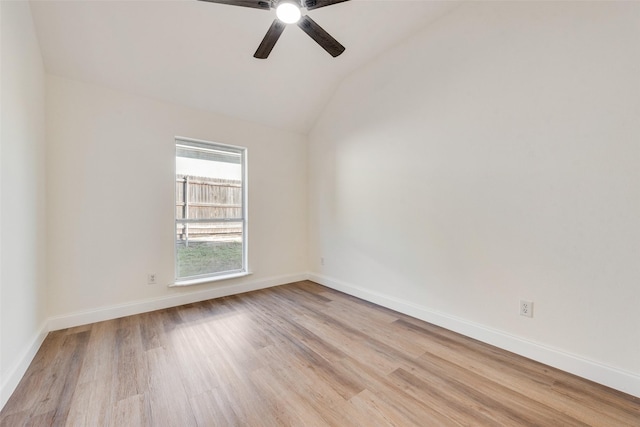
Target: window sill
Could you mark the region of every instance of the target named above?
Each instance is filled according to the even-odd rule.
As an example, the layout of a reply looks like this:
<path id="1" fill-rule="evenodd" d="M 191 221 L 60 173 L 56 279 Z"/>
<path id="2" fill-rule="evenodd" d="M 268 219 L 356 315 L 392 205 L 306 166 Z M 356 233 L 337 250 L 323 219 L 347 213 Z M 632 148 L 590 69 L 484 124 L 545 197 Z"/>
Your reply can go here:
<path id="1" fill-rule="evenodd" d="M 250 272 L 242 271 L 223 275 L 207 277 L 188 280 L 183 280 L 177 281 L 169 285 L 169 287 L 179 287 L 195 285 L 215 282 L 225 280 L 243 277 L 247 276 L 251 274 Z"/>

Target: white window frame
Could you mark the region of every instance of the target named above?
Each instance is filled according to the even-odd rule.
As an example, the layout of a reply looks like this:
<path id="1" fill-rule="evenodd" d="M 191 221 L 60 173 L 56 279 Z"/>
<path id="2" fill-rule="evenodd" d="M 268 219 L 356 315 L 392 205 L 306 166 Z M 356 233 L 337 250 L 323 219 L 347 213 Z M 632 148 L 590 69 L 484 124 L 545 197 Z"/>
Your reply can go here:
<path id="1" fill-rule="evenodd" d="M 240 218 L 220 219 L 178 219 L 176 212 L 177 196 L 175 188 L 176 169 L 174 160 L 174 177 L 173 181 L 174 203 L 173 243 L 174 249 L 174 282 L 172 286 L 186 286 L 240 277 L 250 274 L 248 267 L 248 224 L 247 169 L 247 148 L 239 146 L 217 143 L 209 141 L 177 136 L 174 138 L 174 159 L 176 158 L 179 145 L 188 146 L 199 148 L 205 148 L 235 153 L 241 155 L 241 176 L 242 178 L 241 189 L 242 216 Z M 176 231 L 178 223 L 197 223 L 199 222 L 214 223 L 218 222 L 222 223 L 227 222 L 240 222 L 242 225 L 242 268 L 240 269 L 183 277 L 178 277 L 178 254 L 176 240 Z"/>

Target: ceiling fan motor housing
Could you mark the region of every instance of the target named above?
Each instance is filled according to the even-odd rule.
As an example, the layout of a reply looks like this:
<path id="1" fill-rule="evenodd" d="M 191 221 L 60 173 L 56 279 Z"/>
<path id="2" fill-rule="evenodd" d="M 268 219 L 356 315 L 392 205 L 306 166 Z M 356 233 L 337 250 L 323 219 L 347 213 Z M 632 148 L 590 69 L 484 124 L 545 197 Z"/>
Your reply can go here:
<path id="1" fill-rule="evenodd" d="M 304 6 L 303 1 L 301 0 L 274 0 L 272 3 L 274 8 L 284 3 L 290 3 L 300 8 L 303 8 Z"/>

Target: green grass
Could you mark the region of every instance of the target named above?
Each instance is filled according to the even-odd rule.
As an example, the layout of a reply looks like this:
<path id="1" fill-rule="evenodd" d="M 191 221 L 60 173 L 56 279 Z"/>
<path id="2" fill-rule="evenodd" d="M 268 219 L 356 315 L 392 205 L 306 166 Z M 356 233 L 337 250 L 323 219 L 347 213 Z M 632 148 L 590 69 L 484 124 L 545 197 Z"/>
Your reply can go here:
<path id="1" fill-rule="evenodd" d="M 191 242 L 187 248 L 182 244 L 177 244 L 178 272 L 178 276 L 183 278 L 198 275 L 215 273 L 234 270 L 238 270 L 242 268 L 242 246 L 241 242 Z"/>

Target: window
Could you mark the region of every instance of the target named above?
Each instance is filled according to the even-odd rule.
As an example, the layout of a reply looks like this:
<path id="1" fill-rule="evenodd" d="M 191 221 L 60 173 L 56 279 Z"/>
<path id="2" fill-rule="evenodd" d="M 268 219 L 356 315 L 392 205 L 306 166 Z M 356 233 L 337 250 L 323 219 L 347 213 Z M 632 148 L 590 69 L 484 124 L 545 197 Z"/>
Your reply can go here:
<path id="1" fill-rule="evenodd" d="M 176 182 L 175 193 L 176 197 L 175 228 L 176 243 L 175 250 L 176 284 L 184 284 L 195 283 L 218 277 L 233 276 L 247 272 L 246 241 L 246 185 L 245 172 L 246 152 L 244 148 L 223 145 L 181 138 L 176 138 Z"/>

